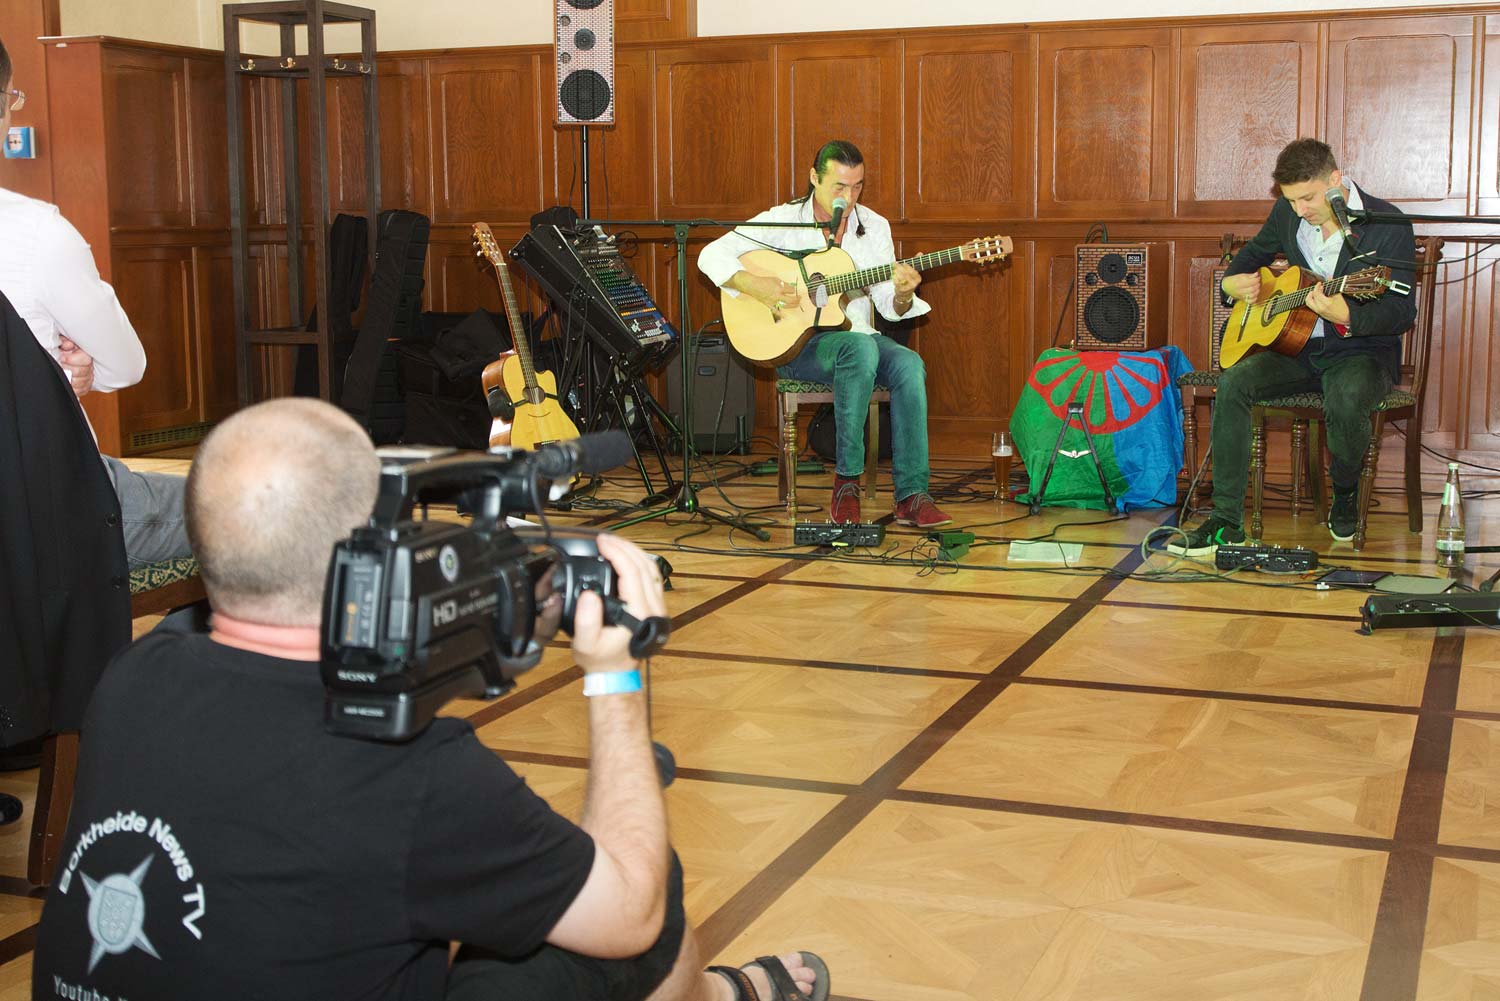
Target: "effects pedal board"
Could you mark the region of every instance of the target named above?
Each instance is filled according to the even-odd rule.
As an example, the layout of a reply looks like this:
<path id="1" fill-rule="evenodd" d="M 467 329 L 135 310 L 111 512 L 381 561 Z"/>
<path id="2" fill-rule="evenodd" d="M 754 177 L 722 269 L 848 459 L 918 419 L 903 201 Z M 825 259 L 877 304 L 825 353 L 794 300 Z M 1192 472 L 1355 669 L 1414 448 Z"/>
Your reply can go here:
<path id="1" fill-rule="evenodd" d="M 1367 634 L 1376 629 L 1451 626 L 1484 626 L 1492 628 L 1500 624 L 1500 593 L 1480 592 L 1475 593 L 1401 594 L 1383 594 L 1370 596 L 1361 608 L 1361 632 Z"/>
<path id="2" fill-rule="evenodd" d="M 885 537 L 885 525 L 873 523 L 825 524 L 803 523 L 794 526 L 794 544 L 818 546 L 829 545 L 837 547 L 872 547 L 881 545 Z"/>
<path id="3" fill-rule="evenodd" d="M 1215 554 L 1215 566 L 1221 570 L 1253 569 L 1276 573 L 1304 572 L 1315 569 L 1319 564 L 1317 552 L 1303 548 L 1285 548 L 1261 545 L 1219 545 Z"/>

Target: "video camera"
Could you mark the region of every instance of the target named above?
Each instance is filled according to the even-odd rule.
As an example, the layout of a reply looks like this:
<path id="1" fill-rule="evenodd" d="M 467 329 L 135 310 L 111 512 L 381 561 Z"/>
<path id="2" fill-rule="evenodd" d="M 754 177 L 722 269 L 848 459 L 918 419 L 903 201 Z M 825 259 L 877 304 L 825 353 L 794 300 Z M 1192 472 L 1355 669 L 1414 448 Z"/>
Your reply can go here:
<path id="1" fill-rule="evenodd" d="M 665 644 L 671 622 L 658 616 L 637 621 L 617 598 L 614 568 L 597 553 L 596 533 L 577 528 L 509 527 L 506 515 L 540 511 L 553 482 L 611 468 L 630 458 L 629 439 L 615 430 L 529 451 L 458 452 L 450 449 L 412 449 L 383 451 L 379 491 L 370 522 L 336 546 L 329 567 L 322 617 L 322 672 L 326 690 L 325 725 L 335 734 L 398 742 L 417 736 L 446 702 L 463 697 L 495 698 L 514 687 L 514 678 L 540 661 L 543 647 L 560 628 L 571 634 L 578 594 L 591 589 L 602 595 L 605 623 L 630 629 L 632 655 L 644 659 Z M 475 514 L 470 525 L 412 518 L 418 501 L 459 496 Z"/>

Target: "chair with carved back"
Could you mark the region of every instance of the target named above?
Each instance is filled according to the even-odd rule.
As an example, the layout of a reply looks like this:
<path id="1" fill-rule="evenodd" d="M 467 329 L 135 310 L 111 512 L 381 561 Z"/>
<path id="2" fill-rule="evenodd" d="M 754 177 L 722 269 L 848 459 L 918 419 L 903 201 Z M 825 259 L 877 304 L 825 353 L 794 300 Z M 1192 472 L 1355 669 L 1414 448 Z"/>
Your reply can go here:
<path id="1" fill-rule="evenodd" d="M 1445 243 L 1440 236 L 1417 237 L 1417 320 L 1405 338 L 1401 380 L 1377 405 L 1371 416 L 1372 436 L 1362 463 L 1358 499 L 1358 517 L 1352 548 L 1363 549 L 1383 433 L 1388 421 L 1404 421 L 1404 489 L 1407 503 L 1409 531 L 1420 534 L 1423 520 L 1420 467 L 1423 401 L 1430 360 L 1437 266 Z M 1292 419 L 1293 514 L 1298 514 L 1303 472 L 1307 472 L 1312 486 L 1314 506 L 1320 520 L 1325 509 L 1322 471 L 1324 446 L 1322 393 L 1305 393 L 1257 402 L 1252 410 L 1251 477 L 1253 496 L 1250 534 L 1258 539 L 1263 529 L 1263 505 L 1265 478 L 1265 423 L 1272 416 Z"/>

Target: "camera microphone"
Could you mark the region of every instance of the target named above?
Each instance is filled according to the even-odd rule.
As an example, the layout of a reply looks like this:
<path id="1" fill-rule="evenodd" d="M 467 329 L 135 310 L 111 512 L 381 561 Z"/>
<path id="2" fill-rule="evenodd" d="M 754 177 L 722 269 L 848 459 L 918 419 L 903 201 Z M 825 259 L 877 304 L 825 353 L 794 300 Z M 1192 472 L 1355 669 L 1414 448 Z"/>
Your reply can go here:
<path id="1" fill-rule="evenodd" d="M 571 440 L 550 443 L 535 449 L 535 468 L 541 475 L 555 480 L 567 478 L 576 473 L 593 474 L 603 472 L 630 461 L 633 455 L 629 436 L 619 429 L 593 433 Z"/>
<path id="2" fill-rule="evenodd" d="M 1346 243 L 1352 248 L 1356 242 L 1356 238 L 1351 230 L 1347 204 L 1342 189 L 1339 185 L 1334 185 L 1324 193 L 1332 211 L 1339 229 Z"/>

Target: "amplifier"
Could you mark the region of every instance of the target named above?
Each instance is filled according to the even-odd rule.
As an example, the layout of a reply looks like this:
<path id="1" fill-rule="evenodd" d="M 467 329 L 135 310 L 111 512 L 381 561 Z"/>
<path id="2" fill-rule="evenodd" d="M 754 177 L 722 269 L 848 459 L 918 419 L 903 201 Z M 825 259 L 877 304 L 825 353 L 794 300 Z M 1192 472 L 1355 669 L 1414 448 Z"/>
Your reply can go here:
<path id="1" fill-rule="evenodd" d="M 1073 346 L 1080 351 L 1143 351 L 1148 349 L 1148 275 L 1149 247 L 1143 244 L 1080 244 L 1075 249 L 1077 305 Z"/>
<path id="2" fill-rule="evenodd" d="M 1317 553 L 1312 550 L 1303 548 L 1284 548 L 1272 546 L 1239 546 L 1219 545 L 1215 554 L 1215 565 L 1220 570 L 1253 569 L 1279 573 L 1308 571 L 1316 568 L 1319 562 Z"/>
<path id="3" fill-rule="evenodd" d="M 1471 625 L 1493 627 L 1500 625 L 1500 593 L 1481 592 L 1464 594 L 1383 594 L 1370 596 L 1361 608 L 1361 632 L 1368 634 L 1377 628 L 1409 628 Z"/>
<path id="4" fill-rule="evenodd" d="M 802 523 L 794 526 L 794 545 L 830 545 L 838 547 L 874 547 L 883 543 L 885 535 L 885 526 L 877 523 L 826 524 Z"/>

